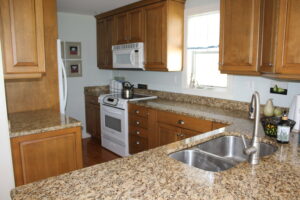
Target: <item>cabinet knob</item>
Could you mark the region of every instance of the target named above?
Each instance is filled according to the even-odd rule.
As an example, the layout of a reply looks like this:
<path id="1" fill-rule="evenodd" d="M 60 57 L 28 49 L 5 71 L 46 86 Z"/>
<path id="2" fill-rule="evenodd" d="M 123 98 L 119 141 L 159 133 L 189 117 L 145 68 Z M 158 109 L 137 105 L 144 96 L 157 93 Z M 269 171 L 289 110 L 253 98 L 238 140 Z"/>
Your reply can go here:
<path id="1" fill-rule="evenodd" d="M 138 141 L 135 143 L 138 145 L 141 143 Z"/>
<path id="2" fill-rule="evenodd" d="M 136 110 L 135 113 L 138 114 L 141 112 L 138 110 Z"/>
<path id="3" fill-rule="evenodd" d="M 181 134 L 180 137 L 185 137 L 185 135 L 183 134 Z"/>
<path id="4" fill-rule="evenodd" d="M 178 124 L 182 125 L 186 123 L 182 120 L 178 120 L 177 124 Z"/>
<path id="5" fill-rule="evenodd" d="M 181 134 L 179 133 L 177 133 L 176 136 L 180 137 Z"/>
<path id="6" fill-rule="evenodd" d="M 141 123 L 138 121 L 136 121 L 136 125 L 139 125 Z"/>
<path id="7" fill-rule="evenodd" d="M 268 64 L 269 67 L 273 67 L 273 64 L 271 63 Z"/>
<path id="8" fill-rule="evenodd" d="M 138 136 L 140 133 L 140 131 L 137 130 L 136 133 Z"/>

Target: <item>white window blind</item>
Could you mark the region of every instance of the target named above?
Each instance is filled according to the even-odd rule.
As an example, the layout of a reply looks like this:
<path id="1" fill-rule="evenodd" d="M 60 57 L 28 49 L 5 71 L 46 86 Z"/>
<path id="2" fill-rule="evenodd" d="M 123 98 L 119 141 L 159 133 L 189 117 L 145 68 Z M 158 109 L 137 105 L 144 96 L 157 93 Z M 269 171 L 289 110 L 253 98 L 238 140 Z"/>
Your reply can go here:
<path id="1" fill-rule="evenodd" d="M 218 68 L 219 56 L 219 41 L 220 21 L 220 17 L 219 12 L 212 12 L 208 13 L 205 13 L 188 17 L 187 36 L 187 49 L 188 79 L 188 84 L 190 88 L 217 87 L 227 87 L 227 75 L 221 74 Z"/>

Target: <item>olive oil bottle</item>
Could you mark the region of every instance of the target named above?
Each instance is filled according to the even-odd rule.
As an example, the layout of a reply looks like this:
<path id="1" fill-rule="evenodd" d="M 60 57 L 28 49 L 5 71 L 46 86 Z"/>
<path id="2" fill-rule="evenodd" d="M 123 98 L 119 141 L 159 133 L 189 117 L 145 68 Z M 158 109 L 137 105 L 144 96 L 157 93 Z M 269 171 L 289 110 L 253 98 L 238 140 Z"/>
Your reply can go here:
<path id="1" fill-rule="evenodd" d="M 290 133 L 290 129 L 291 129 L 289 125 L 288 118 L 287 114 L 286 113 L 285 111 L 280 122 L 277 127 L 277 141 L 280 143 L 289 143 Z"/>

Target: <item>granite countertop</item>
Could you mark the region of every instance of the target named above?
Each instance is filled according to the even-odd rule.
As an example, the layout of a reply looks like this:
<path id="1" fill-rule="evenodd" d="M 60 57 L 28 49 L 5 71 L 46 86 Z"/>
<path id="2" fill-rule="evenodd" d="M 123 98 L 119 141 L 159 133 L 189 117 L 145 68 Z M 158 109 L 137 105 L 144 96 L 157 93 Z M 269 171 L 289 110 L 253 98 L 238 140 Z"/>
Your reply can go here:
<path id="1" fill-rule="evenodd" d="M 91 86 L 87 87 L 84 87 L 84 94 L 86 95 L 99 97 L 101 93 L 102 94 L 106 94 L 109 93 L 109 86 Z"/>
<path id="2" fill-rule="evenodd" d="M 228 170 L 220 172 L 210 172 L 195 168 L 182 163 L 168 157 L 168 154 L 206 141 L 210 139 L 224 135 L 239 135 L 239 133 L 234 133 L 222 132 L 220 129 L 140 153 L 135 155 L 82 169 L 15 188 L 11 193 L 12 199 L 16 200 L 27 199 L 74 199 L 81 200 L 85 199 L 126 200 L 130 199 L 135 200 L 155 200 L 159 199 L 172 200 L 178 200 L 187 199 L 192 200 L 207 199 L 211 200 L 218 199 L 289 199 L 299 199 L 300 193 L 300 167 L 299 134 L 293 134 L 290 144 L 283 145 L 279 145 L 263 138 L 264 142 L 272 143 L 278 146 L 278 150 L 273 155 L 262 158 L 259 165 L 253 166 L 246 162 L 241 163 L 234 167 Z"/>
<path id="3" fill-rule="evenodd" d="M 46 110 L 41 110 L 26 112 L 24 112 L 9 114 L 10 128 L 10 136 L 11 138 L 15 137 L 28 135 L 33 134 L 37 134 L 49 131 L 52 131 L 67 128 L 81 126 L 81 122 L 77 120 L 60 113 L 61 112 L 54 110 L 48 109 Z"/>
<path id="4" fill-rule="evenodd" d="M 224 135 L 251 135 L 253 127 L 253 122 L 247 118 L 247 112 L 230 110 L 194 104 L 159 99 L 132 103 L 152 108 L 188 115 L 218 122 L 230 124 L 228 127 L 219 129 L 177 142 L 146 151 L 124 158 L 82 169 L 15 188 L 11 193 L 12 198 L 17 200 L 22 199 L 117 199 L 144 199 L 148 200 L 165 199 L 175 200 L 190 199 L 284 199 L 299 199 L 300 195 L 300 134 L 292 133 L 290 144 L 279 145 L 273 139 L 265 137 L 260 127 L 261 141 L 275 145 L 279 149 L 273 154 L 261 159 L 259 165 L 252 166 L 246 161 L 228 170 L 220 172 L 210 172 L 189 166 L 168 157 L 168 154 Z"/>

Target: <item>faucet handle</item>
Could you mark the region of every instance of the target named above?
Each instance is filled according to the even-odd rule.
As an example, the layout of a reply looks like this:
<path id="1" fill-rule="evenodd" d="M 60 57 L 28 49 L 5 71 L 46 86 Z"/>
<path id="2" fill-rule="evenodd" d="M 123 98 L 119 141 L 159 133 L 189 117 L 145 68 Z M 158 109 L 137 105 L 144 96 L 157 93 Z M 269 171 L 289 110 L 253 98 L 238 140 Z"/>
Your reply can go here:
<path id="1" fill-rule="evenodd" d="M 242 137 L 243 144 L 245 149 L 249 148 L 248 147 L 247 143 L 246 142 L 245 136 L 244 135 L 240 136 Z"/>

